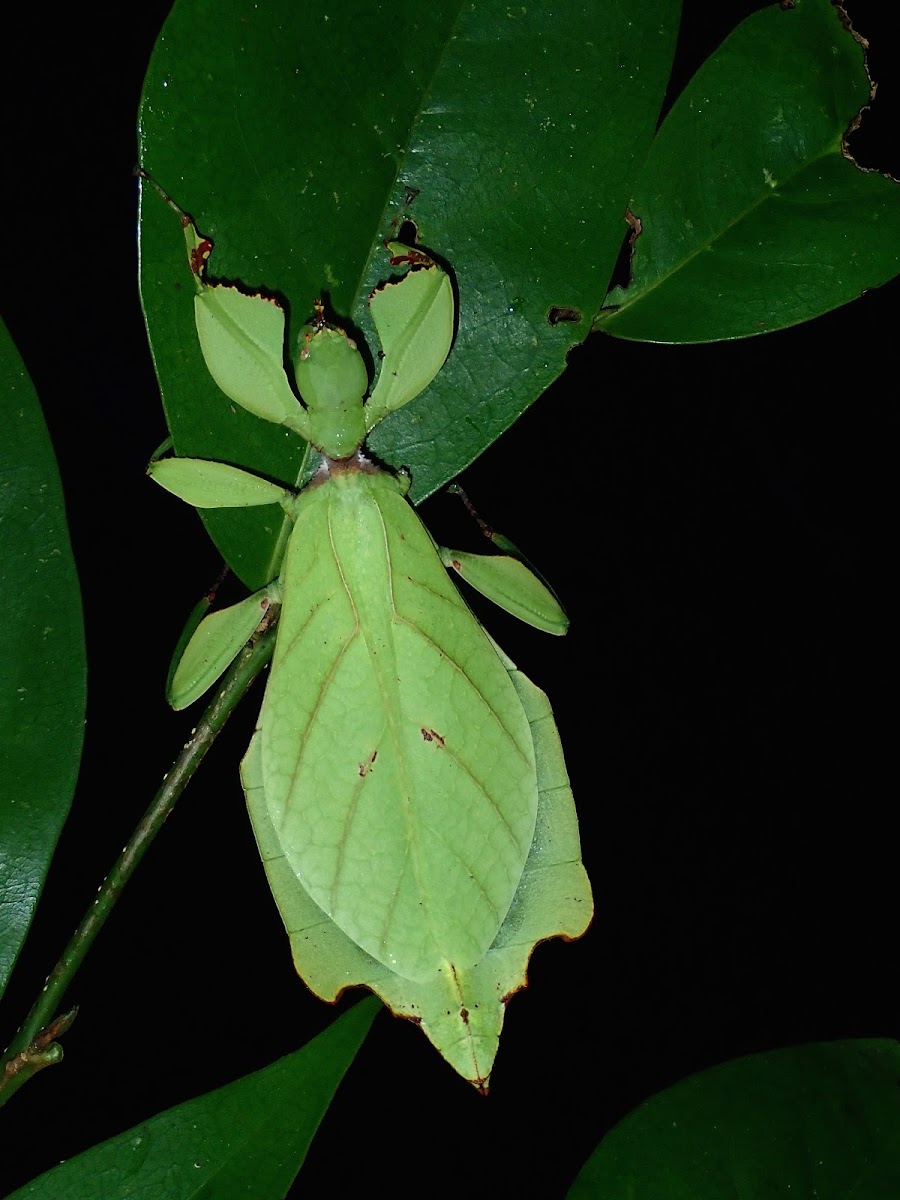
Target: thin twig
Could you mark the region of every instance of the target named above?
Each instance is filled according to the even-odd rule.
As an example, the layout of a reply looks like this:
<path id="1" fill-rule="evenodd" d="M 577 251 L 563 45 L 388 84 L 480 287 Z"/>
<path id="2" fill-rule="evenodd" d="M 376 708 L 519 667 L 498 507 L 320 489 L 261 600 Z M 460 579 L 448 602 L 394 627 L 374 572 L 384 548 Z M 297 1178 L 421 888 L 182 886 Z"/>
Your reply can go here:
<path id="1" fill-rule="evenodd" d="M 269 611 L 265 630 L 243 650 L 225 676 L 209 706 L 99 890 L 50 975 L 41 993 L 0 1063 L 0 1106 L 36 1071 L 61 1060 L 63 1048 L 53 1039 L 67 1027 L 75 1011 L 54 1021 L 54 1016 L 75 974 L 130 878 L 224 724 L 255 678 L 268 662 L 274 649 L 274 606 Z"/>

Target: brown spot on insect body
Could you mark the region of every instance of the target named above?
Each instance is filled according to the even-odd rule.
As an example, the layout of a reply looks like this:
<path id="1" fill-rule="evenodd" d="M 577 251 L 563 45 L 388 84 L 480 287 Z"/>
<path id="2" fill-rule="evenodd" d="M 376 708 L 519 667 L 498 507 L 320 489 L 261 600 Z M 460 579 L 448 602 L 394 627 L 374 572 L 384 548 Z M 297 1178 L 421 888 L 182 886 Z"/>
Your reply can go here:
<path id="1" fill-rule="evenodd" d="M 371 769 L 377 757 L 377 749 L 370 755 L 369 759 L 359 765 L 359 775 L 361 778 L 365 778 Z"/>
<path id="2" fill-rule="evenodd" d="M 445 745 L 445 741 L 444 737 L 434 730 L 430 730 L 423 727 L 420 730 L 423 739 L 428 742 L 436 742 L 439 746 L 444 747 Z"/>
<path id="3" fill-rule="evenodd" d="M 389 261 L 392 266 L 396 266 L 408 263 L 412 267 L 422 266 L 429 267 L 433 265 L 431 258 L 421 251 L 411 248 L 406 248 L 403 254 L 392 256 Z"/>
<path id="4" fill-rule="evenodd" d="M 199 244 L 189 250 L 189 263 L 194 274 L 201 278 L 208 259 L 214 247 L 212 240 L 202 238 L 193 219 L 161 186 L 142 166 L 138 165 L 134 168 L 134 175 L 153 188 L 162 200 L 178 214 L 183 231 L 191 229 Z"/>
<path id="5" fill-rule="evenodd" d="M 213 248 L 213 242 L 209 239 L 203 239 L 190 253 L 190 264 L 192 272 L 201 279 L 204 271 Z"/>
<path id="6" fill-rule="evenodd" d="M 309 357 L 311 344 L 315 336 L 331 328 L 337 333 L 343 335 L 352 349 L 356 349 L 356 343 L 341 326 L 336 325 L 330 326 L 325 315 L 325 303 L 320 297 L 314 301 L 314 314 L 306 324 L 299 356 L 301 360 L 306 361 Z"/>
<path id="7" fill-rule="evenodd" d="M 464 1007 L 462 1007 L 459 1014 L 464 1024 L 469 1025 L 469 1014 L 468 1010 Z"/>
<path id="8" fill-rule="evenodd" d="M 316 298 L 314 302 L 314 314 L 307 323 L 306 331 L 303 336 L 303 347 L 299 355 L 303 359 L 309 358 L 309 346 L 312 339 L 315 335 L 327 329 L 328 325 L 325 315 L 325 306 L 322 298 Z"/>

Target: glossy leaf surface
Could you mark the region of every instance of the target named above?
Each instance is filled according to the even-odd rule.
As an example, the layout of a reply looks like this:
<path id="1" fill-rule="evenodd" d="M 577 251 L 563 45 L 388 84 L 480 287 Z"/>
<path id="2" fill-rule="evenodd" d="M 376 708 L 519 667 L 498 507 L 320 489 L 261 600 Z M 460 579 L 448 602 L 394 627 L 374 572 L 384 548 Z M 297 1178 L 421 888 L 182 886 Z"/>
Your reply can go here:
<path id="1" fill-rule="evenodd" d="M 675 0 L 640 7 L 622 0 L 577 0 L 555 12 L 552 24 L 498 0 L 475 4 L 438 0 L 426 10 L 409 0 L 315 9 L 280 0 L 259 7 L 244 0 L 224 8 L 211 0 L 178 0 L 158 42 L 145 83 L 140 120 L 140 162 L 215 243 L 211 274 L 253 288 L 264 286 L 289 301 L 289 352 L 323 289 L 333 314 L 360 328 L 370 346 L 378 346 L 367 308 L 369 291 L 392 274 L 380 241 L 395 236 L 404 215 L 415 222 L 420 242 L 451 266 L 461 312 L 455 344 L 447 364 L 424 393 L 380 424 L 370 442 L 384 462 L 411 470 L 413 500 L 421 499 L 457 473 L 498 436 L 563 370 L 567 349 L 584 337 L 604 295 L 620 243 L 630 171 L 649 145 L 668 76 L 679 13 Z M 285 434 L 227 406 L 202 365 L 193 330 L 193 284 L 175 214 L 146 186 L 141 201 L 141 290 L 151 344 L 177 453 L 238 463 L 294 484 L 301 474 L 301 448 Z M 230 512 L 205 517 L 226 557 L 252 589 L 272 579 L 273 542 L 259 514 Z M 549 324 L 552 306 L 568 306 L 583 315 L 581 322 Z"/>
<path id="2" fill-rule="evenodd" d="M 900 185 L 874 172 L 863 172 L 842 155 L 842 136 L 871 95 L 861 47 L 844 27 L 831 0 L 801 0 L 784 11 L 774 4 L 746 19 L 697 72 L 665 119 L 629 201 L 642 230 L 634 245 L 631 286 L 611 292 L 597 326 L 616 337 L 663 342 L 700 342 L 765 333 L 804 321 L 853 300 L 865 289 L 886 282 L 900 270 Z"/>
<path id="3" fill-rule="evenodd" d="M 201 1196 L 224 1200 L 282 1200 L 300 1168 L 319 1123 L 366 1034 L 378 1007 L 372 1000 L 356 1005 L 300 1050 L 251 1075 L 165 1111 L 62 1164 L 15 1192 L 9 1200 L 120 1200 L 125 1196 L 150 1200 L 192 1200 Z"/>
<path id="4" fill-rule="evenodd" d="M 725 1196 L 808 1196 L 823 1200 L 844 1200 L 848 1197 L 888 1200 L 900 1191 L 900 1044 L 892 1040 L 862 1040 L 806 1045 L 741 1058 L 690 1077 L 645 1102 L 608 1134 L 583 1168 L 569 1192 L 569 1200 L 720 1200 Z"/>
<path id="5" fill-rule="evenodd" d="M 82 747 L 86 693 L 86 667 L 79 586 L 69 540 L 63 497 L 54 454 L 35 391 L 5 325 L 0 324 L 0 457 L 0 600 L 5 617 L 0 641 L 0 993 L 4 988 L 29 926 L 72 798 Z"/>

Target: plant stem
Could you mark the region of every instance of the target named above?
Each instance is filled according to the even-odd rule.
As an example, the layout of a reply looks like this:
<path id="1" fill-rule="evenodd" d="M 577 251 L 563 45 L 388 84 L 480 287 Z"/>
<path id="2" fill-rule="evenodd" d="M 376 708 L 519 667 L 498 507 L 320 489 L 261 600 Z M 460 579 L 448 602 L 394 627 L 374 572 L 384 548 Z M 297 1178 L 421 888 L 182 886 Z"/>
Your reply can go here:
<path id="1" fill-rule="evenodd" d="M 274 647 L 274 611 L 270 608 L 265 630 L 243 650 L 225 676 L 210 704 L 100 888 L 97 895 L 78 926 L 0 1064 L 0 1106 L 36 1071 L 61 1059 L 63 1050 L 53 1039 L 55 1033 L 62 1032 L 65 1021 L 52 1022 L 54 1015 L 75 974 L 130 878 L 224 724 L 257 675 L 270 660 Z"/>

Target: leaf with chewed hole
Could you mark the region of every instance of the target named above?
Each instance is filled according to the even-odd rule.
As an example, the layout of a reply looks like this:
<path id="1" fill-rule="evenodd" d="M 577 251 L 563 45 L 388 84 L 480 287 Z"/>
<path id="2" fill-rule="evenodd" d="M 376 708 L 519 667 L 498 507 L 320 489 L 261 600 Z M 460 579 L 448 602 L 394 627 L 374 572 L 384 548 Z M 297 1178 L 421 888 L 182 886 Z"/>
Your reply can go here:
<path id="1" fill-rule="evenodd" d="M 871 96 L 862 48 L 842 23 L 842 13 L 828 0 L 804 0 L 789 9 L 771 5 L 747 18 L 694 75 L 665 119 L 631 193 L 630 208 L 642 230 L 634 243 L 632 283 L 611 292 L 596 324 L 606 333 L 629 339 L 682 343 L 745 337 L 795 325 L 846 303 L 900 272 L 900 185 L 886 176 L 860 170 L 841 153 L 844 134 Z"/>
<path id="2" fill-rule="evenodd" d="M 366 299 L 387 277 L 381 239 L 395 239 L 405 217 L 415 224 L 419 241 L 451 263 L 460 311 L 453 354 L 427 388 L 376 426 L 369 443 L 381 462 L 410 472 L 414 504 L 436 490 L 475 459 L 563 372 L 568 351 L 585 337 L 585 325 L 546 320 L 553 307 L 597 313 L 620 248 L 631 175 L 651 143 L 669 74 L 680 12 L 679 1 L 571 0 L 555 12 L 551 28 L 529 10 L 493 0 L 472 5 L 433 0 L 424 21 L 419 0 L 334 6 L 325 13 L 285 0 L 235 9 L 212 0 L 176 0 L 155 48 L 144 85 L 139 121 L 140 163 L 215 243 L 215 276 L 291 299 L 288 357 L 293 357 L 300 327 L 325 291 L 331 311 L 347 319 L 376 353 L 378 341 Z M 226 404 L 202 365 L 194 334 L 193 283 L 172 211 L 142 183 L 140 223 L 141 294 L 153 354 L 177 454 L 234 462 L 292 485 L 300 478 L 302 449 L 278 429 Z M 269 581 L 277 531 L 256 511 L 204 513 L 223 555 L 252 591 Z M 197 29 L 203 29 L 202 70 L 198 70 Z"/>

